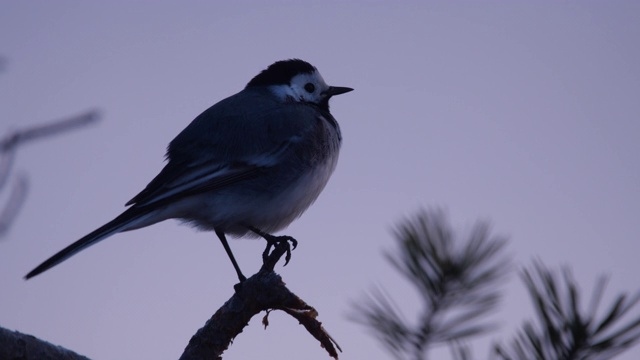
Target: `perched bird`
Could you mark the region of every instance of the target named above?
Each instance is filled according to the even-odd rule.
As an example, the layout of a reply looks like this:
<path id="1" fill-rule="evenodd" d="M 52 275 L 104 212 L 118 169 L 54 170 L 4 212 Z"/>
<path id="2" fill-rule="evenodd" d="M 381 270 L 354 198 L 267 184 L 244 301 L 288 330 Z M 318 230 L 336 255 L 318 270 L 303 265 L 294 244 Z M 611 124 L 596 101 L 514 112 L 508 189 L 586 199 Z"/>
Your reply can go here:
<path id="1" fill-rule="evenodd" d="M 158 175 L 137 195 L 126 204 L 129 208 L 116 218 L 58 252 L 26 275 L 26 280 L 47 270 L 86 248 L 116 233 L 142 228 L 167 219 L 178 219 L 203 230 L 214 231 L 222 243 L 241 282 L 245 279 L 227 243 L 226 235 L 264 237 L 270 245 L 279 240 L 294 240 L 289 237 L 277 237 L 270 234 L 286 227 L 303 213 L 316 199 L 327 183 L 337 163 L 341 141 L 341 133 L 338 123 L 329 111 L 329 101 L 332 96 L 350 92 L 352 88 L 328 86 L 314 66 L 298 58 L 275 62 L 252 79 L 242 91 L 215 104 L 198 116 L 169 144 L 166 155 L 168 162 Z"/>

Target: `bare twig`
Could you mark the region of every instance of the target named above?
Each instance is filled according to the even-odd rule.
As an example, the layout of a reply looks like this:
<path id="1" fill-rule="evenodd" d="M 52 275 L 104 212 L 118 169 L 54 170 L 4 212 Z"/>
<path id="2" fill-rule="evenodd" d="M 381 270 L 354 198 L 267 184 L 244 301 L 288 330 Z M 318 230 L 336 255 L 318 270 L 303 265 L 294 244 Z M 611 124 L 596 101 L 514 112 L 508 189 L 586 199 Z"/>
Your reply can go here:
<path id="1" fill-rule="evenodd" d="M 13 132 L 0 141 L 0 152 L 6 152 L 11 150 L 25 142 L 53 135 L 92 123 L 99 119 L 99 111 L 95 110 L 91 110 L 79 115 L 51 122 L 51 123 L 40 125 L 25 129 Z"/>
<path id="2" fill-rule="evenodd" d="M 49 123 L 28 128 L 12 132 L 0 140 L 0 191 L 4 188 L 10 176 L 18 147 L 27 142 L 58 134 L 67 131 L 95 122 L 99 117 L 99 112 L 96 110 L 91 110 L 78 115 Z M 6 234 L 22 206 L 25 200 L 28 189 L 28 179 L 26 175 L 19 176 L 12 189 L 6 205 L 0 211 L 0 239 Z"/>
<path id="3" fill-rule="evenodd" d="M 268 325 L 268 312 L 272 310 L 281 310 L 297 319 L 307 330 L 310 334 L 320 341 L 321 345 L 331 357 L 338 359 L 336 348 L 341 351 L 337 344 L 325 330 L 317 319 L 318 312 L 290 291 L 286 287 L 280 276 L 273 271 L 273 267 L 277 261 L 286 251 L 286 245 L 278 244 L 258 273 L 236 286 L 236 292 L 206 323 L 191 339 L 180 359 L 184 360 L 207 359 L 222 359 L 222 354 L 244 327 L 248 325 L 250 319 L 262 311 L 268 311 L 263 320 L 263 324 Z"/>
<path id="4" fill-rule="evenodd" d="M 0 238 L 2 238 L 7 232 L 18 214 L 24 203 L 29 186 L 28 178 L 23 174 L 21 174 L 16 181 L 11 191 L 11 193 L 4 208 L 0 210 Z"/>
<path id="5" fill-rule="evenodd" d="M 6 151 L 0 151 L 0 190 L 5 186 L 10 174 L 15 158 L 16 151 L 14 147 L 4 150 Z"/>

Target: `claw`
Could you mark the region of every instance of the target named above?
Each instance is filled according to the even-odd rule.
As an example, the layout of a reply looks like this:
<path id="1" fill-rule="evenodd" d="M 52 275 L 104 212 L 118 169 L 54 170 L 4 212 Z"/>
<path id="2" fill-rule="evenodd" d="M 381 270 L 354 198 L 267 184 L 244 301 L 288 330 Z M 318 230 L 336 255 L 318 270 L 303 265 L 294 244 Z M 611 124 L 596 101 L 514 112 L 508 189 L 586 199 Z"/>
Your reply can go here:
<path id="1" fill-rule="evenodd" d="M 267 245 L 262 255 L 263 259 L 263 262 L 266 262 L 269 256 L 272 247 L 277 246 L 286 246 L 285 264 L 283 266 L 287 265 L 291 259 L 291 251 L 296 249 L 298 242 L 297 240 L 290 236 L 275 236 L 264 232 L 258 229 L 253 227 L 249 227 L 250 230 L 262 237 L 267 241 Z"/>

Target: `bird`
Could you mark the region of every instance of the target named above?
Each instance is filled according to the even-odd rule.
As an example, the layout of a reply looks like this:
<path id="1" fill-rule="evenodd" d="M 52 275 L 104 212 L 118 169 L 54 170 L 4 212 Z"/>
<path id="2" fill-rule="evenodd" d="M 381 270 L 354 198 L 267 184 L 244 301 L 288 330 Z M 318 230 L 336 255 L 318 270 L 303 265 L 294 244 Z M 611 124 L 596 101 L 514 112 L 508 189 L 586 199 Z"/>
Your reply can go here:
<path id="1" fill-rule="evenodd" d="M 246 280 L 228 244 L 227 235 L 235 237 L 261 237 L 267 240 L 266 254 L 271 245 L 280 241 L 291 241 L 294 248 L 298 244 L 292 237 L 271 235 L 285 228 L 296 219 L 317 199 L 336 167 L 342 140 L 340 126 L 330 112 L 329 101 L 333 96 L 351 92 L 353 88 L 327 85 L 315 66 L 303 60 L 293 58 L 275 62 L 254 76 L 241 91 L 218 102 L 200 114 L 169 143 L 165 156 L 166 164 L 144 189 L 126 203 L 127 209 L 112 220 L 53 255 L 26 275 L 25 279 L 31 278 L 57 265 L 83 250 L 117 233 L 143 228 L 168 219 L 176 219 L 200 230 L 215 232 L 229 257 L 240 282 Z"/>

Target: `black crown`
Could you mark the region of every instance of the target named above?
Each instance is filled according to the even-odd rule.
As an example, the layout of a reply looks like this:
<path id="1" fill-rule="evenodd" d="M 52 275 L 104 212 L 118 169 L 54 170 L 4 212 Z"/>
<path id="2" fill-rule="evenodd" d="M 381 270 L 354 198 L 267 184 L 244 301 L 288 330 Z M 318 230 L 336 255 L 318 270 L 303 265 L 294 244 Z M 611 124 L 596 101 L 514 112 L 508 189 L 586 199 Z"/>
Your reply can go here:
<path id="1" fill-rule="evenodd" d="M 274 85 L 281 84 L 290 84 L 291 79 L 296 75 L 304 73 L 311 73 L 317 70 L 316 68 L 310 64 L 300 59 L 289 59 L 275 62 L 257 75 L 245 87 Z"/>

